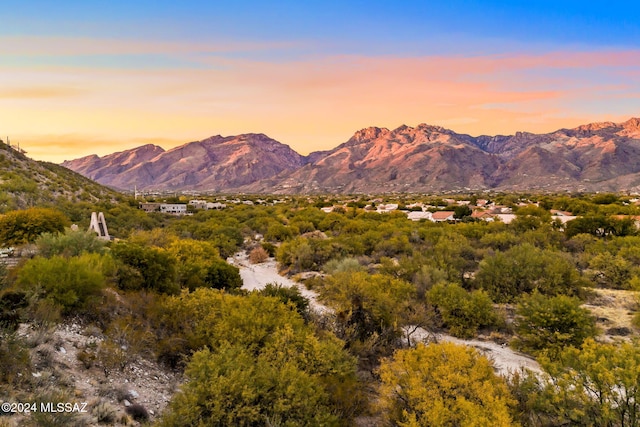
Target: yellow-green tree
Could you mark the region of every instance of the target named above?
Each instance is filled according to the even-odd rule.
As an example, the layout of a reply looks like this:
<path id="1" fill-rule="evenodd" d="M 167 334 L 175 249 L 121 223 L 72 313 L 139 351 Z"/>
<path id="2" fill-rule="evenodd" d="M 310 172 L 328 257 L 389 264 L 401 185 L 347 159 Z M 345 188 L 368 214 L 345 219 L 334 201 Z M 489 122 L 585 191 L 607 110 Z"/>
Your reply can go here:
<path id="1" fill-rule="evenodd" d="M 595 336 L 597 332 L 594 318 L 587 309 L 581 307 L 581 303 L 578 299 L 562 295 L 554 297 L 547 297 L 535 291 L 532 295 L 522 297 L 516 309 L 516 315 L 515 328 L 518 336 L 514 343 L 519 349 L 536 354 L 544 350 L 548 352 L 551 357 L 555 357 L 563 349 L 568 346 L 579 347 L 585 339 Z"/>
<path id="2" fill-rule="evenodd" d="M 410 283 L 384 275 L 379 274 L 371 275 L 364 272 L 346 272 L 336 274 L 328 278 L 319 289 L 321 297 L 336 310 L 339 335 L 347 341 L 353 350 L 363 356 L 365 352 L 377 348 L 382 352 L 400 336 L 400 328 L 405 325 L 403 316 L 406 312 L 406 303 L 414 297 L 415 289 Z M 363 351 L 357 350 L 362 343 L 366 343 Z"/>
<path id="3" fill-rule="evenodd" d="M 97 254 L 85 254 L 78 257 L 66 258 L 58 255 L 51 258 L 45 258 L 37 257 L 29 261 L 19 270 L 16 285 L 20 288 L 37 297 L 46 299 L 57 305 L 65 312 L 69 313 L 76 309 L 83 308 L 91 299 L 97 297 L 107 284 L 105 276 L 110 275 L 113 270 L 112 259 L 106 256 Z"/>
<path id="4" fill-rule="evenodd" d="M 118 287 L 124 290 L 138 290 L 142 289 L 153 290 L 161 293 L 174 294 L 178 293 L 180 289 L 179 285 L 176 281 L 176 259 L 166 250 L 155 247 L 121 242 L 112 246 L 111 253 L 118 263 L 117 281 Z"/>
<path id="5" fill-rule="evenodd" d="M 447 426 L 512 426 L 513 422 L 510 415 L 510 406 L 515 404 L 504 381 L 495 374 L 491 362 L 474 349 L 449 343 L 427 345 L 419 344 L 416 348 L 396 351 L 392 359 L 384 361 L 380 367 L 381 382 L 379 403 L 381 412 L 389 424 L 405 427 L 428 426 L 432 427 Z"/>
<path id="6" fill-rule="evenodd" d="M 195 350 L 194 356 L 187 365 L 186 374 L 189 379 L 175 399 L 164 421 L 166 426 L 227 425 L 249 426 L 258 425 L 282 425 L 286 426 L 347 425 L 362 405 L 355 368 L 356 360 L 344 350 L 344 343 L 328 332 L 318 337 L 292 305 L 286 305 L 274 297 L 265 297 L 255 293 L 245 297 L 203 288 L 167 299 L 157 323 L 161 334 L 166 334 L 166 339 L 160 343 L 160 351 L 171 350 L 172 344 L 184 356 Z"/>
<path id="7" fill-rule="evenodd" d="M 475 281 L 476 285 L 487 291 L 495 302 L 510 302 L 524 293 L 530 293 L 537 289 L 541 294 L 551 295 L 577 293 L 577 289 L 585 283 L 570 260 L 562 253 L 554 250 L 540 249 L 526 243 L 521 245 L 514 246 L 503 252 L 497 252 L 480 262 Z"/>
<path id="8" fill-rule="evenodd" d="M 225 262 L 220 258 L 218 250 L 213 244 L 209 242 L 190 239 L 178 239 L 169 244 L 168 251 L 177 261 L 177 280 L 181 287 L 193 290 L 198 287 L 207 286 L 206 279 L 208 269 L 213 262 Z"/>
<path id="9" fill-rule="evenodd" d="M 24 210 L 12 211 L 0 216 L 0 245 L 4 245 L 9 246 L 22 244 L 35 241 L 37 237 L 43 233 L 55 233 L 64 231 L 64 227 L 69 225 L 69 220 L 60 212 L 54 209 L 42 208 L 32 208 Z"/>
<path id="10" fill-rule="evenodd" d="M 565 425 L 591 427 L 640 427 L 640 349 L 638 341 L 619 344 L 599 343 L 590 338 L 579 348 L 570 347 L 564 350 L 556 360 L 541 356 L 540 362 L 547 374 L 543 375 L 527 372 L 516 375 L 510 379 L 510 386 L 517 399 L 519 416 L 523 423 L 535 426 L 550 426 Z"/>
<path id="11" fill-rule="evenodd" d="M 482 290 L 476 290 L 472 292 L 467 291 L 457 284 L 437 284 L 427 292 L 427 301 L 436 307 L 438 313 L 445 326 L 449 328 L 451 334 L 459 337 L 468 338 L 475 335 L 479 327 L 493 326 L 499 323 L 499 317 L 493 307 L 493 302 L 486 292 Z"/>

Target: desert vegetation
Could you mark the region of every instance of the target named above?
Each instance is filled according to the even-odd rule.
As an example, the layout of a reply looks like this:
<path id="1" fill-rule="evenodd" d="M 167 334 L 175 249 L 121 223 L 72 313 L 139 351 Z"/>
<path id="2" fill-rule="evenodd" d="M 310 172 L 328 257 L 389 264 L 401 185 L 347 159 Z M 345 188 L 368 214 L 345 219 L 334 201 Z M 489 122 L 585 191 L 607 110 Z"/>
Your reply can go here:
<path id="1" fill-rule="evenodd" d="M 640 211 L 634 198 L 617 195 L 534 195 L 494 194 L 462 196 L 447 200 L 434 196 L 244 198 L 252 203 L 229 203 L 224 210 L 198 211 L 182 217 L 141 212 L 133 199 L 64 202 L 5 212 L 0 218 L 0 245 L 24 256 L 8 269 L 0 262 L 0 396 L 3 401 L 35 401 L 49 395 L 63 402 L 79 396 L 92 401 L 89 412 L 57 420 L 7 414 L 0 415 L 0 425 L 131 425 L 144 422 L 162 426 L 230 425 L 249 426 L 378 425 L 382 426 L 519 425 L 640 426 L 638 307 L 640 284 L 640 239 L 633 219 Z M 313 291 L 328 310 L 317 312 L 299 290 L 273 283 L 260 290 L 244 290 L 239 268 L 228 260 L 243 251 L 252 268 L 275 258 L 280 272 Z M 537 359 L 541 371 L 516 370 L 498 374 L 484 353 L 437 338 L 447 336 L 496 342 Z M 174 378 L 175 386 L 161 407 L 149 407 L 112 382 L 139 370 L 142 363 L 158 377 Z M 455 212 L 454 221 L 410 221 L 404 211 L 376 212 L 374 205 L 394 203 L 414 210 Z M 516 215 L 510 223 L 475 219 L 471 207 L 480 199 L 510 210 Z M 85 231 L 90 211 L 103 211 L 116 241 L 104 241 Z M 65 369 L 58 361 L 66 344 L 55 341 L 72 327 L 83 332 Z M 563 224 L 550 210 L 570 211 L 579 217 Z M 91 391 L 71 378 L 76 376 L 94 380 Z M 336 206 L 330 213 L 320 208 Z"/>

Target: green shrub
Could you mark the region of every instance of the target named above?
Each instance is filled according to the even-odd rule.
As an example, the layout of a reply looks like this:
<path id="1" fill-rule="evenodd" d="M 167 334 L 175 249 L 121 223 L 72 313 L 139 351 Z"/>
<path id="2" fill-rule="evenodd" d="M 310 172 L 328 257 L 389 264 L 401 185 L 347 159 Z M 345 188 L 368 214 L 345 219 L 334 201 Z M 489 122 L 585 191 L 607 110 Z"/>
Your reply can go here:
<path id="1" fill-rule="evenodd" d="M 239 273 L 239 269 L 221 260 L 217 260 L 212 262 L 207 269 L 204 281 L 207 286 L 217 289 L 226 289 L 228 290 L 241 288 L 243 283 Z"/>
<path id="2" fill-rule="evenodd" d="M 562 349 L 568 346 L 579 347 L 587 338 L 595 336 L 597 332 L 594 318 L 588 310 L 581 307 L 578 299 L 565 296 L 547 297 L 536 292 L 531 295 L 522 297 L 517 306 L 515 326 L 518 337 L 514 342 L 515 346 L 521 350 L 537 354 L 546 349 L 551 357 L 555 357 Z"/>
<path id="3" fill-rule="evenodd" d="M 466 338 L 474 336 L 480 327 L 487 327 L 496 325 L 500 319 L 493 307 L 493 303 L 487 293 L 481 290 L 477 290 L 472 292 L 468 292 L 457 284 L 437 284 L 426 293 L 427 301 L 431 304 L 435 306 L 442 319 L 445 326 L 449 328 L 450 333 L 455 336 Z"/>
<path id="4" fill-rule="evenodd" d="M 118 277 L 117 282 L 119 288 L 125 290 L 138 290 L 142 289 L 153 290 L 160 293 L 175 294 L 179 293 L 180 287 L 176 280 L 176 259 L 167 251 L 159 248 L 142 246 L 128 243 L 117 243 L 112 248 L 113 257 L 119 262 L 117 273 Z"/>
<path id="5" fill-rule="evenodd" d="M 38 254 L 44 257 L 49 258 L 56 255 L 60 255 L 65 257 L 78 256 L 84 253 L 98 253 L 100 254 L 104 252 L 105 241 L 98 238 L 97 234 L 93 232 L 74 231 L 67 228 L 64 234 L 50 233 L 44 233 L 35 242 L 38 247 Z"/>
<path id="6" fill-rule="evenodd" d="M 0 330 L 4 329 L 9 330 L 15 330 L 24 316 L 23 310 L 28 306 L 28 299 L 27 295 L 24 291 L 16 290 L 4 290 L 0 292 Z"/>
<path id="7" fill-rule="evenodd" d="M 333 274 L 343 272 L 361 272 L 366 270 L 359 262 L 356 258 L 352 258 L 344 258 L 340 260 L 335 259 L 331 260 L 324 265 L 323 270 L 329 274 Z"/>
<path id="8" fill-rule="evenodd" d="M 171 404 L 171 409 L 161 426 L 189 425 L 216 425 L 237 426 L 268 425 L 267 420 L 278 419 L 283 426 L 319 425 L 338 425 L 336 417 L 329 411 L 327 394 L 318 378 L 307 373 L 293 361 L 284 361 L 275 365 L 267 356 L 256 357 L 241 346 L 225 345 L 214 352 L 205 349 L 195 354 L 186 371 L 189 380 Z"/>
<path id="9" fill-rule="evenodd" d="M 309 300 L 302 295 L 297 287 L 286 287 L 276 283 L 269 283 L 261 290 L 257 292 L 261 295 L 275 297 L 286 304 L 291 303 L 295 306 L 298 313 L 304 317 L 308 314 Z"/>
<path id="10" fill-rule="evenodd" d="M 0 330 L 0 384 L 16 384 L 22 381 L 26 381 L 30 378 L 31 366 L 31 360 L 28 351 L 20 339 L 16 336 L 15 332 Z"/>
<path id="11" fill-rule="evenodd" d="M 37 257 L 27 262 L 18 272 L 17 285 L 18 287 L 39 297 L 47 299 L 62 308 L 63 313 L 69 313 L 73 310 L 85 307 L 92 297 L 97 297 L 106 286 L 105 276 L 102 272 L 109 268 L 110 258 L 96 254 L 86 254 L 78 257 L 65 258 L 61 256 L 55 256 L 49 259 Z"/>
<path id="12" fill-rule="evenodd" d="M 496 302 L 510 302 L 524 293 L 530 293 L 536 290 L 546 295 L 569 294 L 575 294 L 584 283 L 575 267 L 565 254 L 553 250 L 541 249 L 529 244 L 522 244 L 511 248 L 504 252 L 498 252 L 494 255 L 487 257 L 480 262 L 475 281 L 477 286 L 487 291 Z"/>

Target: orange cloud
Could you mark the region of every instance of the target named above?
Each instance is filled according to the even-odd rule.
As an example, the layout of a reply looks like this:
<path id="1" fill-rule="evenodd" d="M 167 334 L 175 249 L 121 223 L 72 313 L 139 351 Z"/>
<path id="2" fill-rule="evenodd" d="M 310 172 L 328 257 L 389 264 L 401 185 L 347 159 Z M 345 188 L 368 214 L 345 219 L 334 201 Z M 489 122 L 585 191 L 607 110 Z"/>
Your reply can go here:
<path id="1" fill-rule="evenodd" d="M 164 148 L 217 134 L 229 135 L 248 132 L 262 132 L 291 146 L 302 153 L 332 147 L 348 139 L 355 130 L 372 125 L 396 127 L 402 124 L 416 125 L 423 122 L 450 127 L 455 131 L 473 134 L 504 134 L 519 131 L 544 132 L 588 122 L 606 120 L 621 121 L 638 112 L 630 106 L 628 112 L 610 109 L 623 93 L 632 99 L 640 93 L 636 64 L 640 62 L 640 51 L 614 52 L 558 52 L 542 55 L 505 55 L 485 57 L 430 57 L 412 58 L 348 56 L 320 57 L 275 62 L 218 57 L 201 59 L 210 68 L 138 70 L 94 70 L 67 68 L 0 70 L 0 115 L 9 129 L 0 129 L 34 146 L 25 148 L 43 158 L 70 158 L 93 153 L 103 154 L 140 145 L 143 138 L 159 138 Z M 601 106 L 598 111 L 578 108 L 584 99 L 597 99 Z M 48 141 L 43 135 L 87 135 L 87 139 L 60 138 Z M 18 104 L 8 94 L 22 95 Z M 140 45 L 130 49 L 143 50 L 148 46 Z M 33 90 L 31 98 L 27 87 L 41 88 Z M 160 44 L 147 49 L 164 49 Z M 121 47 L 108 45 L 105 50 Z M 47 88 L 58 88 L 47 94 Z M 584 72 L 580 79 L 572 77 Z"/>
<path id="2" fill-rule="evenodd" d="M 19 88 L 6 88 L 4 89 L 0 88 L 0 99 L 27 99 L 50 98 L 54 98 L 74 96 L 80 95 L 83 91 L 72 87 L 23 87 Z"/>

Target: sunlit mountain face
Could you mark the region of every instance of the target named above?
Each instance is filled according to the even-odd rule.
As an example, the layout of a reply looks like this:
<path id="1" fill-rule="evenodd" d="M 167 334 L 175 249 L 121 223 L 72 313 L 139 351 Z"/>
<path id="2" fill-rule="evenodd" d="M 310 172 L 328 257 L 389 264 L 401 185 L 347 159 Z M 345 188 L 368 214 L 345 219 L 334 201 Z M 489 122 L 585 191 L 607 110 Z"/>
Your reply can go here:
<path id="1" fill-rule="evenodd" d="M 634 191 L 640 188 L 640 121 L 634 118 L 622 123 L 600 122 L 543 134 L 520 132 L 510 136 L 486 136 L 474 137 L 437 126 L 422 124 L 415 127 L 403 126 L 393 130 L 371 127 L 358 131 L 346 142 L 330 150 L 315 152 L 303 157 L 289 147 L 261 134 L 247 134 L 231 137 L 216 136 L 165 151 L 159 147 L 148 145 L 102 157 L 90 156 L 62 164 L 103 184 L 123 189 L 191 190 L 302 193 L 315 192 L 360 193 L 431 191 L 461 191 L 495 189 L 509 190 L 582 191 Z"/>

